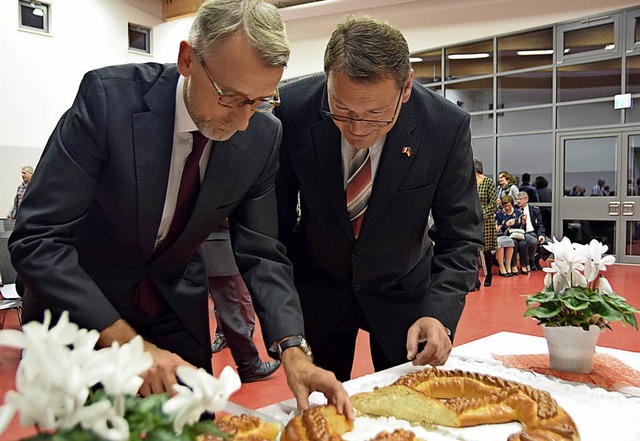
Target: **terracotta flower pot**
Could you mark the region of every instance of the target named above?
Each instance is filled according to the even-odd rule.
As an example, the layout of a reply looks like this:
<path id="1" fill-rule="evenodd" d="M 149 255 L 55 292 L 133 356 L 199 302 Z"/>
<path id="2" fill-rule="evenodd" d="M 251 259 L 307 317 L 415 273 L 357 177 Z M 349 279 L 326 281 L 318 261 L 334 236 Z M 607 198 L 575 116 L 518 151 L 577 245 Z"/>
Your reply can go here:
<path id="1" fill-rule="evenodd" d="M 559 327 L 551 327 L 543 326 L 543 330 L 548 345 L 550 361 L 550 368 L 554 370 L 579 373 L 589 373 L 592 369 L 593 357 L 597 340 L 601 331 L 598 326 L 591 325 L 589 331 L 586 331 L 580 327 L 569 326 Z"/>

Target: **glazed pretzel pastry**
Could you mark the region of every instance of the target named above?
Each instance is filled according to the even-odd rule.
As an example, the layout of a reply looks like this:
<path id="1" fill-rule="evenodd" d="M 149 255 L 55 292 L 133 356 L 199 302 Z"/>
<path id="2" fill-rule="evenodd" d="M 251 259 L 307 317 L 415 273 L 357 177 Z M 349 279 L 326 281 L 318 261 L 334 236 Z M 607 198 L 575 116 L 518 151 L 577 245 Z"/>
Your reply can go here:
<path id="1" fill-rule="evenodd" d="M 342 435 L 347 432 L 353 430 L 353 423 L 349 421 L 342 415 L 338 413 L 334 405 L 324 405 L 307 409 L 300 415 L 293 418 L 286 426 L 281 437 L 281 441 L 339 441 L 343 440 Z M 380 433 L 370 441 L 419 441 L 413 432 L 402 429 L 397 429 L 393 433 L 385 432 Z"/>
<path id="2" fill-rule="evenodd" d="M 355 394 L 351 398 L 352 404 L 358 411 L 375 416 L 393 417 L 417 423 L 441 425 L 451 427 L 465 427 L 478 425 L 519 421 L 524 427 L 523 431 L 510 435 L 507 441 L 579 441 L 580 437 L 576 425 L 569 415 L 561 408 L 548 392 L 539 390 L 526 385 L 491 376 L 457 370 L 448 371 L 430 368 L 399 377 L 392 385 L 374 389 L 374 391 Z"/>
<path id="3" fill-rule="evenodd" d="M 229 440 L 236 441 L 274 441 L 277 437 L 280 431 L 280 426 L 273 423 L 264 421 L 257 417 L 244 414 L 239 416 L 235 415 L 225 415 L 219 418 L 216 418 L 215 423 L 219 430 L 223 432 L 227 435 Z M 197 441 L 216 441 L 221 439 L 213 435 L 205 435 Z"/>

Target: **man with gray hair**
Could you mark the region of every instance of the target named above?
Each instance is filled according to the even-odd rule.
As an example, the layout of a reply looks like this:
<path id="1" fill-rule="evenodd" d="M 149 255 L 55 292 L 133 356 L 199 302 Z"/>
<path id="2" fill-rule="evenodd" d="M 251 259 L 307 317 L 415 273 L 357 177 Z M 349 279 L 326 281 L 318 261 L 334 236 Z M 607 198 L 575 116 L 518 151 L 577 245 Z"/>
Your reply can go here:
<path id="1" fill-rule="evenodd" d="M 517 195 L 516 199 L 518 207 L 522 213 L 522 224 L 525 231 L 525 240 L 526 246 L 519 249 L 521 264 L 526 261 L 527 271 L 531 270 L 535 271 L 541 269 L 538 261 L 535 257 L 537 251 L 541 245 L 547 243 L 546 231 L 544 225 L 540 208 L 528 204 L 529 200 L 528 193 L 524 191 L 520 191 Z M 516 261 L 516 253 L 514 253 L 511 265 L 515 267 Z M 542 253 L 548 257 L 548 252 Z M 524 252 L 528 256 L 523 256 Z"/>
<path id="2" fill-rule="evenodd" d="M 23 199 L 25 193 L 30 181 L 33 174 L 33 167 L 29 166 L 23 166 L 21 170 L 22 183 L 18 186 L 14 200 L 12 208 L 7 217 L 10 219 L 16 219 L 17 214 Z"/>
<path id="3" fill-rule="evenodd" d="M 99 346 L 103 347 L 141 335 L 155 363 L 144 376 L 141 394 L 172 392 L 177 366 L 190 364 L 211 371 L 207 278 L 201 250 L 202 241 L 228 216 L 236 263 L 255 299 L 265 341 L 283 362 L 289 384 L 301 408 L 308 407 L 308 394 L 318 389 L 343 412 L 353 415 L 346 392 L 334 375 L 313 365 L 303 337 L 304 330 L 299 301 L 292 282 L 292 269 L 278 240 L 274 184 L 282 125 L 267 111 L 280 104 L 277 87 L 290 55 L 283 22 L 275 6 L 256 0 L 213 0 L 203 4 L 195 18 L 188 40 L 180 43 L 177 65 L 153 63 L 107 67 L 86 73 L 72 107 L 63 115 L 46 147 L 24 202 L 10 245 L 14 265 L 25 280 L 24 320 L 41 320 L 47 308 L 56 317 L 68 309 L 71 320 L 82 327 L 100 330 Z"/>
<path id="4" fill-rule="evenodd" d="M 324 75 L 316 75 L 284 85 L 280 91 L 285 106 L 275 110 L 284 127 L 277 184 L 280 236 L 287 246 L 304 314 L 306 334 L 314 350 L 316 364 L 334 372 L 341 381 L 350 378 L 358 330 L 368 330 L 372 359 L 376 371 L 411 360 L 418 364 L 443 365 L 451 350 L 453 336 L 465 303 L 465 297 L 477 279 L 477 251 L 482 245 L 482 217 L 478 200 L 470 142 L 469 115 L 454 104 L 414 82 L 407 43 L 399 30 L 386 22 L 367 16 L 348 16 L 338 25 L 327 45 L 324 61 Z M 429 230 L 429 213 L 433 216 L 434 226 Z M 298 195 L 302 214 L 297 216 Z"/>

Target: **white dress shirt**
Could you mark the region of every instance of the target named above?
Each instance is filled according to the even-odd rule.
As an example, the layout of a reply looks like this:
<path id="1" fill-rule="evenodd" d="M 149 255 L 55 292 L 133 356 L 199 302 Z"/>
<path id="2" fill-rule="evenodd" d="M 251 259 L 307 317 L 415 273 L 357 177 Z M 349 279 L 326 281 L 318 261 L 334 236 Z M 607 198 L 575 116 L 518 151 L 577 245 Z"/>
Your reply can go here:
<path id="1" fill-rule="evenodd" d="M 186 160 L 192 149 L 193 137 L 190 132 L 198 130 L 188 112 L 184 100 L 184 77 L 180 74 L 176 87 L 176 96 L 174 124 L 174 134 L 171 161 L 166 195 L 160 224 L 156 239 L 155 248 L 157 248 L 167 235 L 173 218 L 176 206 L 180 183 Z M 207 166 L 211 151 L 212 142 L 209 141 L 203 152 L 200 162 L 200 179 L 202 183 Z"/>

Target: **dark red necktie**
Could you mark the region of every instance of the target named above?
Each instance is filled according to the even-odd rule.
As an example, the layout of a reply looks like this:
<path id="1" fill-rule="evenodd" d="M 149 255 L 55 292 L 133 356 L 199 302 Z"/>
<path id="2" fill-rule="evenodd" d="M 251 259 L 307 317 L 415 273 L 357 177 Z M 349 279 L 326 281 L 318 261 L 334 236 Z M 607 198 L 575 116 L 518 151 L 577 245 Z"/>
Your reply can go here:
<path id="1" fill-rule="evenodd" d="M 200 160 L 208 139 L 198 131 L 193 131 L 193 144 L 191 153 L 187 157 L 182 174 L 174 215 L 166 237 L 154 252 L 155 256 L 167 248 L 177 239 L 184 229 L 193 211 L 200 189 L 200 179 L 199 168 Z M 138 285 L 137 294 L 137 303 L 148 315 L 155 316 L 164 302 L 163 297 L 146 273 Z"/>

